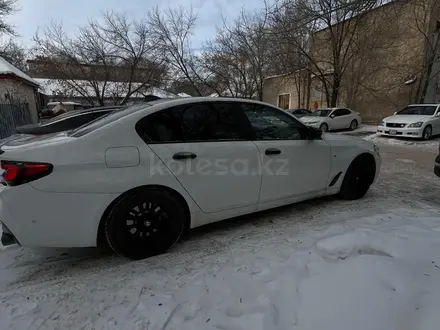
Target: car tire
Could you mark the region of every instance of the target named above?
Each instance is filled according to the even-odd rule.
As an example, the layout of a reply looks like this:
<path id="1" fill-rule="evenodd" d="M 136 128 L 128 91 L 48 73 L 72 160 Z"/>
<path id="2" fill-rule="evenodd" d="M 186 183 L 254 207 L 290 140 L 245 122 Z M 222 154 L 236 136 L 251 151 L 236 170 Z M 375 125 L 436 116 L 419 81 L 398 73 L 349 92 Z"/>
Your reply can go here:
<path id="1" fill-rule="evenodd" d="M 346 200 L 355 200 L 364 197 L 374 180 L 376 170 L 376 166 L 375 161 L 368 157 L 361 155 L 352 162 L 348 168 L 341 186 L 340 193 L 339 192 L 340 197 Z"/>
<path id="2" fill-rule="evenodd" d="M 428 140 L 432 138 L 432 127 L 431 125 L 427 125 L 423 131 L 422 136 L 422 140 Z"/>
<path id="3" fill-rule="evenodd" d="M 356 119 L 354 119 L 350 124 L 349 130 L 350 129 L 351 131 L 355 131 L 353 130 L 357 129 L 358 125 L 358 123 Z"/>
<path id="4" fill-rule="evenodd" d="M 329 128 L 327 124 L 325 123 L 324 123 L 320 125 L 319 129 L 323 132 L 327 132 Z"/>
<path id="5" fill-rule="evenodd" d="M 105 221 L 104 228 L 106 240 L 113 251 L 125 257 L 135 260 L 142 259 L 164 253 L 176 243 L 183 234 L 185 226 L 185 213 L 184 208 L 179 201 L 172 194 L 165 190 L 153 188 L 144 188 L 146 189 L 137 190 L 125 196 L 115 204 Z"/>

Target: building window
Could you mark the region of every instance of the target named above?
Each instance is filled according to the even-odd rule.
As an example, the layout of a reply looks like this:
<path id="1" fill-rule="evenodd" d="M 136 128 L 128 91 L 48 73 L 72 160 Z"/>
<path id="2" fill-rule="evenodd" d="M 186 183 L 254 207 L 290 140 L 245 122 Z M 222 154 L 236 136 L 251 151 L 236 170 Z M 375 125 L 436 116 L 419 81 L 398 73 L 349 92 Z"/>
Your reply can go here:
<path id="1" fill-rule="evenodd" d="M 290 94 L 280 94 L 282 95 L 278 95 L 278 105 L 280 108 L 285 110 L 290 109 Z"/>

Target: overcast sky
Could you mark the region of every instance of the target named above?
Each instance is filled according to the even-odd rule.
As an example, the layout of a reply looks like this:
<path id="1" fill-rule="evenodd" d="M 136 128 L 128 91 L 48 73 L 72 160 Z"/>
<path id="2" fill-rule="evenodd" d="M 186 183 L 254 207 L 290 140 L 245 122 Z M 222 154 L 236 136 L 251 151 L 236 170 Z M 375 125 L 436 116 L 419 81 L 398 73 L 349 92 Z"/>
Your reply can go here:
<path id="1" fill-rule="evenodd" d="M 86 23 L 88 19 L 99 16 L 100 12 L 104 10 L 112 10 L 120 12 L 125 12 L 136 17 L 140 17 L 153 7 L 158 5 L 162 8 L 172 7 L 180 4 L 184 6 L 192 7 L 194 12 L 198 14 L 199 18 L 197 24 L 193 44 L 195 48 L 199 48 L 205 39 L 213 37 L 216 30 L 216 26 L 222 25 L 222 15 L 230 19 L 234 19 L 240 12 L 243 7 L 248 10 L 252 10 L 262 8 L 263 4 L 262 0 L 146 0 L 19 0 L 18 2 L 21 10 L 12 16 L 9 21 L 16 26 L 16 30 L 20 35 L 23 42 L 27 44 L 31 41 L 38 28 L 41 30 L 53 18 L 58 21 L 62 21 L 65 28 L 68 32 L 73 33 L 76 26 Z"/>

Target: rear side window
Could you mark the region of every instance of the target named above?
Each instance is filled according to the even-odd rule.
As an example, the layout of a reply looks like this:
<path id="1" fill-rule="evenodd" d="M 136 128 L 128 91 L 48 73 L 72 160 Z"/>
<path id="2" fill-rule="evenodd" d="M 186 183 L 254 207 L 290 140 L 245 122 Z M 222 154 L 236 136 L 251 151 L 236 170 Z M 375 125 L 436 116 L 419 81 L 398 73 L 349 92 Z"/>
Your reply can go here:
<path id="1" fill-rule="evenodd" d="M 203 103 L 189 104 L 166 109 L 149 115 L 145 117 L 137 124 L 136 128 L 139 134 L 147 138 L 149 142 L 165 143 L 166 142 L 175 143 L 179 142 L 245 140 L 247 136 L 246 123 L 244 115 L 241 110 L 239 103 L 235 102 L 207 102 Z"/>

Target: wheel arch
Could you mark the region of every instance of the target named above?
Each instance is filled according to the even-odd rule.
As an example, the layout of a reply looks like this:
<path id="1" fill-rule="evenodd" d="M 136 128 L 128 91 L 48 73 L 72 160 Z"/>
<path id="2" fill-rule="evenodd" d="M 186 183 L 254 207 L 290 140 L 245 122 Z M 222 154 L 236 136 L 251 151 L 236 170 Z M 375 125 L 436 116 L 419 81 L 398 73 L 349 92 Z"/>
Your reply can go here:
<path id="1" fill-rule="evenodd" d="M 371 183 L 373 183 L 377 170 L 377 166 L 375 157 L 370 153 L 368 152 L 364 152 L 362 153 L 361 153 L 355 157 L 347 168 L 347 169 L 344 174 L 344 178 L 350 167 L 358 165 L 359 163 L 363 164 L 362 163 L 366 165 L 366 170 L 370 171 L 371 177 Z"/>
<path id="2" fill-rule="evenodd" d="M 429 122 L 423 127 L 422 131 L 422 135 L 421 138 L 424 139 L 424 135 L 425 131 L 429 126 L 431 130 L 431 135 L 429 139 L 433 138 L 436 134 L 434 132 L 434 127 L 432 123 L 433 122 Z"/>
<path id="3" fill-rule="evenodd" d="M 107 243 L 105 242 L 104 227 L 105 221 L 108 216 L 116 203 L 128 195 L 140 190 L 147 189 L 157 189 L 164 190 L 168 192 L 175 198 L 180 202 L 184 210 L 185 216 L 185 223 L 184 232 L 187 232 L 189 230 L 191 222 L 191 214 L 189 206 L 187 202 L 183 196 L 179 192 L 172 188 L 166 186 L 160 185 L 143 185 L 128 190 L 120 195 L 111 202 L 107 207 L 101 217 L 98 227 L 97 236 L 96 240 L 97 246 L 100 246 Z"/>

